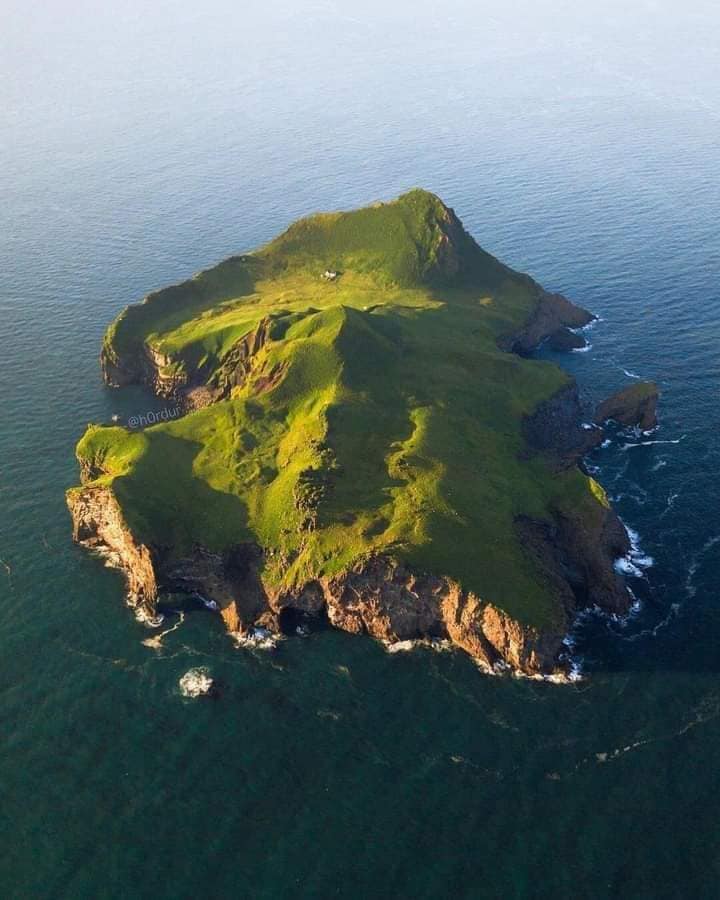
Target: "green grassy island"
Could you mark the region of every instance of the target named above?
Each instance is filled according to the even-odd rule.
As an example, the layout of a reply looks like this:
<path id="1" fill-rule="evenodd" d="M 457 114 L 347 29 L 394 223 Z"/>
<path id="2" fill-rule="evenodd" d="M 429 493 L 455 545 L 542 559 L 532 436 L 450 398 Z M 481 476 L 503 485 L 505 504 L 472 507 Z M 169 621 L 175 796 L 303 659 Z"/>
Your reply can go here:
<path id="1" fill-rule="evenodd" d="M 582 428 L 575 384 L 557 365 L 527 357 L 527 351 L 559 330 L 586 325 L 593 316 L 483 252 L 438 197 L 416 189 L 389 203 L 301 219 L 264 248 L 229 260 L 125 309 L 106 332 L 101 357 L 105 380 L 115 387 L 141 382 L 184 406 L 185 416 L 140 430 L 92 424 L 76 447 L 83 484 L 67 492 L 77 540 L 113 556 L 126 574 L 130 603 L 154 616 L 165 592 L 197 594 L 217 605 L 231 631 L 248 635 L 260 626 L 278 632 L 298 615 L 325 615 L 333 625 L 393 642 L 418 638 L 450 639 L 488 667 L 547 674 L 561 672 L 560 644 L 576 609 L 595 603 L 613 612 L 626 610 L 629 597 L 612 561 L 628 551 L 627 537 L 601 489 L 576 463 L 602 430 Z"/>

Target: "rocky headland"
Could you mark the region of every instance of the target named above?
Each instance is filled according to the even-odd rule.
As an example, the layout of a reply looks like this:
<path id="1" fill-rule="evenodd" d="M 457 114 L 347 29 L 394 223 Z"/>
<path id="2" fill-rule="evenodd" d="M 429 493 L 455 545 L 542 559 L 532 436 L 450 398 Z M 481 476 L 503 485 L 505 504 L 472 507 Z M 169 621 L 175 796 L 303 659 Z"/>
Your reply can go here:
<path id="1" fill-rule="evenodd" d="M 657 405 L 659 397 L 659 389 L 654 382 L 639 381 L 615 393 L 600 404 L 595 411 L 594 421 L 598 424 L 603 424 L 609 421 L 613 421 L 623 426 L 638 428 L 642 431 L 649 431 L 657 427 Z"/>

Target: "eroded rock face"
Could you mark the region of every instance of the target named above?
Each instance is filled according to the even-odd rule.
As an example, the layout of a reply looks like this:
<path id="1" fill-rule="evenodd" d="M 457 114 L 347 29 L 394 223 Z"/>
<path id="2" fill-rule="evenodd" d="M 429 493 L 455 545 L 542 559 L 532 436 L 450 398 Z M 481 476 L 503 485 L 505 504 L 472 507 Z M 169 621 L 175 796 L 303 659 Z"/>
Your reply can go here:
<path id="1" fill-rule="evenodd" d="M 142 607 L 150 616 L 156 613 L 157 586 L 154 558 L 150 548 L 135 540 L 126 523 L 119 505 L 111 489 L 102 487 L 87 487 L 69 494 L 67 500 L 73 523 L 73 539 L 84 546 L 103 555 L 115 566 L 122 570 L 127 582 L 127 602 L 134 607 Z"/>
<path id="2" fill-rule="evenodd" d="M 656 384 L 652 382 L 638 382 L 615 393 L 597 407 L 594 418 L 597 423 L 613 420 L 622 425 L 632 427 L 636 426 L 645 431 L 650 430 L 657 425 L 657 404 L 659 397 L 659 390 Z"/>
<path id="3" fill-rule="evenodd" d="M 200 546 L 195 546 L 190 554 L 179 559 L 168 560 L 161 565 L 159 576 L 164 590 L 195 594 L 216 604 L 229 632 L 243 632 L 256 623 L 267 609 L 265 592 L 257 574 L 257 568 L 261 555 L 257 547 L 251 544 L 239 544 L 222 554 L 214 553 Z"/>
<path id="4" fill-rule="evenodd" d="M 333 627 L 392 643 L 417 638 L 446 638 L 491 670 L 500 665 L 528 674 L 550 674 L 563 669 L 558 659 L 564 635 L 577 608 L 594 604 L 613 612 L 626 612 L 630 600 L 621 577 L 614 572 L 613 561 L 630 549 L 627 534 L 612 510 L 602 510 L 595 523 L 556 515 L 554 523 L 525 520 L 516 523 L 521 537 L 561 599 L 566 614 L 542 629 L 526 625 L 447 578 L 419 574 L 391 558 L 378 556 L 367 560 L 342 575 L 314 580 L 294 592 L 276 591 L 261 579 L 262 552 L 253 544 L 241 544 L 220 555 L 198 546 L 186 557 L 170 560 L 156 549 L 137 543 L 127 528 L 119 506 L 110 489 L 89 486 L 67 499 L 73 520 L 75 540 L 114 559 L 127 578 L 128 602 L 155 616 L 158 591 L 183 591 L 215 602 L 230 632 L 246 633 L 258 625 L 278 633 L 286 610 L 326 617 Z"/>
<path id="5" fill-rule="evenodd" d="M 537 303 L 533 313 L 524 327 L 520 331 L 499 342 L 502 348 L 526 355 L 551 335 L 556 334 L 564 328 L 569 329 L 582 328 L 597 318 L 586 310 L 576 305 L 560 294 L 547 292 L 538 287 Z"/>
<path id="6" fill-rule="evenodd" d="M 553 351 L 564 352 L 586 348 L 587 343 L 583 337 L 575 332 L 564 326 L 553 333 L 548 337 L 548 345 Z"/>
<path id="7" fill-rule="evenodd" d="M 225 356 L 213 380 L 218 389 L 220 398 L 227 397 L 233 387 L 243 384 L 250 373 L 253 359 L 266 343 L 269 336 L 271 320 L 265 316 L 254 329 L 237 341 Z"/>
<path id="8" fill-rule="evenodd" d="M 131 384 L 144 384 L 160 397 L 178 400 L 187 412 L 200 408 L 228 397 L 233 387 L 243 384 L 250 374 L 254 359 L 270 337 L 271 317 L 265 317 L 249 333 L 238 339 L 225 355 L 212 378 L 208 381 L 208 374 L 202 367 L 188 372 L 174 360 L 147 344 L 119 358 L 109 345 L 104 345 L 101 354 L 101 367 L 103 379 L 108 386 L 121 387 Z M 269 381 L 279 373 L 271 373 L 266 376 Z"/>
<path id="9" fill-rule="evenodd" d="M 470 592 L 464 592 L 452 579 L 418 574 L 391 558 L 379 556 L 367 560 L 340 576 L 312 581 L 296 592 L 275 592 L 269 587 L 265 593 L 267 608 L 254 622 L 244 621 L 244 629 L 258 624 L 273 630 L 278 630 L 284 611 L 293 610 L 312 615 L 326 615 L 330 625 L 354 634 L 366 634 L 387 643 L 426 638 L 447 639 L 490 669 L 503 665 L 528 674 L 551 673 L 559 670 L 558 656 L 567 624 L 566 618 L 544 631 L 522 624 Z M 225 622 L 241 620 L 224 611 Z"/>
<path id="10" fill-rule="evenodd" d="M 523 435 L 529 451 L 538 452 L 552 459 L 555 467 L 559 469 L 567 468 L 575 464 L 586 454 L 603 440 L 603 430 L 599 427 L 581 427 L 582 411 L 577 384 L 573 381 L 539 406 L 530 416 L 526 416 L 523 422 Z"/>
<path id="11" fill-rule="evenodd" d="M 553 521 L 538 521 L 523 517 L 517 518 L 516 527 L 522 541 L 552 585 L 569 618 L 579 609 L 596 606 L 608 612 L 622 614 L 628 611 L 631 601 L 623 577 L 616 572 L 613 562 L 630 551 L 630 541 L 625 527 L 612 509 L 600 507 L 592 521 L 586 517 L 553 510 Z"/>
<path id="12" fill-rule="evenodd" d="M 186 373 L 173 367 L 173 359 L 144 344 L 142 349 L 134 353 L 118 357 L 107 346 L 103 346 L 100 359 L 103 379 L 108 386 L 121 387 L 131 384 L 143 384 L 150 388 L 157 396 L 165 398 L 178 398 L 188 385 L 188 377 Z"/>

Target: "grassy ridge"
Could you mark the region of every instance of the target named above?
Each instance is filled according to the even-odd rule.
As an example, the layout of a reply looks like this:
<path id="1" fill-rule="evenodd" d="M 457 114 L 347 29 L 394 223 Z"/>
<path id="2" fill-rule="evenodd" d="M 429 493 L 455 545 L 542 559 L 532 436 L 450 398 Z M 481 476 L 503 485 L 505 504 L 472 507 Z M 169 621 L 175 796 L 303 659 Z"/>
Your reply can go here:
<path id="1" fill-rule="evenodd" d="M 549 624 L 558 613 L 555 598 L 518 541 L 512 521 L 519 514 L 545 518 L 551 505 L 599 507 L 595 485 L 577 470 L 553 475 L 540 459 L 524 459 L 521 419 L 568 381 L 556 366 L 498 351 L 497 337 L 522 325 L 535 304 L 534 284 L 486 255 L 457 225 L 435 196 L 416 190 L 391 204 L 302 220 L 257 254 L 237 258 L 124 312 L 109 331 L 105 342 L 118 357 L 146 342 L 189 371 L 214 372 L 235 342 L 271 315 L 271 337 L 253 359 L 250 377 L 226 400 L 138 434 L 116 427 L 91 427 L 78 445 L 78 457 L 111 484 L 137 538 L 182 554 L 197 542 L 216 550 L 249 539 L 265 547 L 267 581 L 292 587 L 324 574 L 337 573 L 373 552 L 390 552 L 423 570 L 450 576 L 525 623 Z M 335 283 L 320 279 L 325 267 L 343 273 Z"/>

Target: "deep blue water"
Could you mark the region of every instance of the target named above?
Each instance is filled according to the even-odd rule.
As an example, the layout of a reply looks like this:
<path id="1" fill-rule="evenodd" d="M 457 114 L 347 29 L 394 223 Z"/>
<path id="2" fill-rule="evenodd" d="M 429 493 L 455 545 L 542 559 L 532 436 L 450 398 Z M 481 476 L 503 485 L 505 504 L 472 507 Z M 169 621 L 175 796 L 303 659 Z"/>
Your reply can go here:
<path id="1" fill-rule="evenodd" d="M 502 10 L 498 4 L 353 8 L 348 4 L 165 4 L 148 9 L 129 2 L 102 13 L 85 4 L 5 5 L 0 43 L 0 632 L 0 885 L 6 897 L 631 897 L 716 897 L 720 862 L 717 839 L 720 720 L 720 507 L 718 421 L 720 310 L 720 83 L 717 78 L 718 14 L 709 6 L 679 12 L 668 4 L 606 5 L 598 16 L 561 2 Z M 416 184 L 438 192 L 486 249 L 599 314 L 590 351 L 562 357 L 590 402 L 642 375 L 662 385 L 661 429 L 644 447 L 619 439 L 589 461 L 654 564 L 637 588 L 643 610 L 625 626 L 589 618 L 576 635 L 587 678 L 571 687 L 484 676 L 460 653 L 389 654 L 371 641 L 329 631 L 287 642 L 273 655 L 237 650 L 211 613 L 192 613 L 157 652 L 141 644 L 148 634 L 123 605 L 121 579 L 72 545 L 63 492 L 78 479 L 72 448 L 88 422 L 153 408 L 155 401 L 138 390 L 117 394 L 102 387 L 97 358 L 103 329 L 123 305 L 237 251 L 257 247 L 301 214 L 389 198 Z M 207 665 L 224 686 L 220 701 L 199 703 L 179 696 L 178 678 L 194 665 Z"/>

